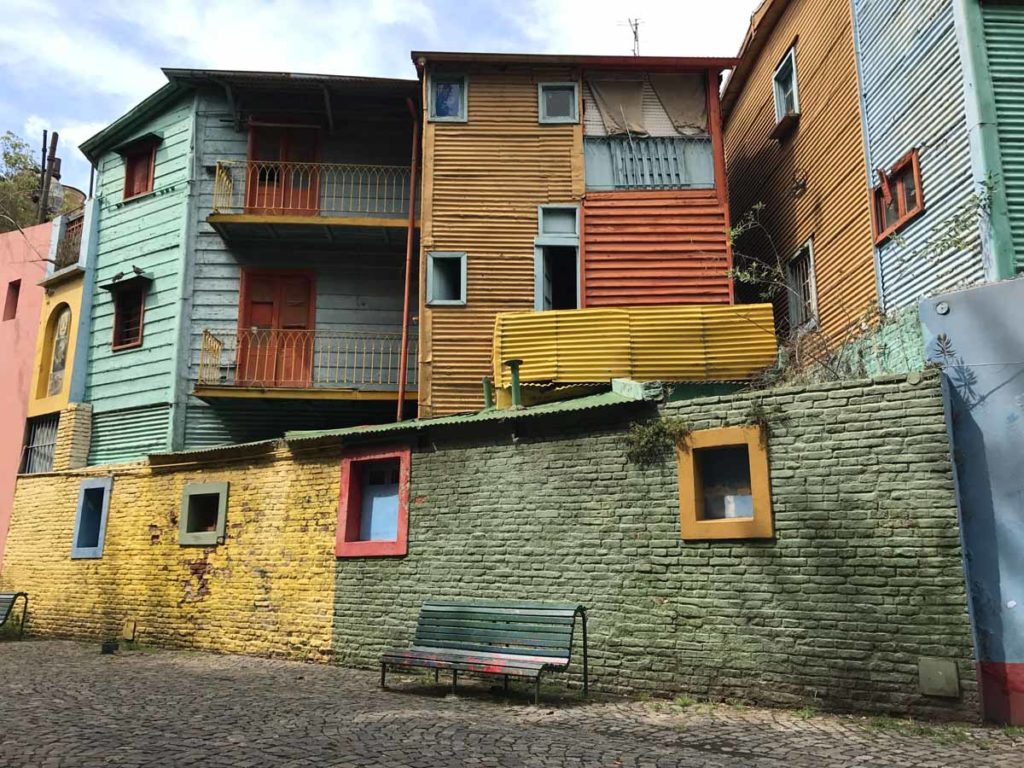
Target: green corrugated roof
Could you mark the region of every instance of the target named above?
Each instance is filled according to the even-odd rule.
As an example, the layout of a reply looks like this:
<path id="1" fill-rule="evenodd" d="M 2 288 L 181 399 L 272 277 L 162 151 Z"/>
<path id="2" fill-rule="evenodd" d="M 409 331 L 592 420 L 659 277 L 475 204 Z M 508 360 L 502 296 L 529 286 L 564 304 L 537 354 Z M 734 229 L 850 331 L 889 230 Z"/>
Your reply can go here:
<path id="1" fill-rule="evenodd" d="M 497 409 L 426 419 L 416 419 L 400 422 L 326 430 L 290 431 L 285 434 L 286 442 L 299 442 L 318 439 L 351 437 L 408 431 L 416 431 L 429 428 L 481 423 L 498 422 L 563 413 L 568 413 L 639 402 L 640 399 L 613 392 L 604 393 L 517 409 Z"/>

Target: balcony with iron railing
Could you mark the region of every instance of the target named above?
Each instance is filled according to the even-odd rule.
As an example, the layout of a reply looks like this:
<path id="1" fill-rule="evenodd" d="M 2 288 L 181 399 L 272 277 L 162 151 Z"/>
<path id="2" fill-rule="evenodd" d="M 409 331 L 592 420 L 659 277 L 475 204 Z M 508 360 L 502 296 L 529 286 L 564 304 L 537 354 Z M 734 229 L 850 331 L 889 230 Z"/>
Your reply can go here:
<path id="1" fill-rule="evenodd" d="M 407 226 L 410 203 L 410 168 L 406 166 L 243 160 L 225 160 L 216 163 L 210 223 L 225 236 L 265 235 L 278 236 L 311 231 L 315 227 L 326 232 L 327 228 L 349 227 L 370 228 L 403 228 Z M 326 239 L 334 239 L 328 231 Z"/>
<path id="2" fill-rule="evenodd" d="M 247 329 L 204 329 L 199 339 L 199 361 L 194 394 L 204 399 L 246 396 L 261 392 L 263 396 L 303 399 L 355 399 L 378 400 L 395 399 L 400 376 L 401 334 L 396 332 L 313 330 L 251 328 Z M 416 397 L 415 337 L 410 337 L 406 383 L 406 398 Z"/>

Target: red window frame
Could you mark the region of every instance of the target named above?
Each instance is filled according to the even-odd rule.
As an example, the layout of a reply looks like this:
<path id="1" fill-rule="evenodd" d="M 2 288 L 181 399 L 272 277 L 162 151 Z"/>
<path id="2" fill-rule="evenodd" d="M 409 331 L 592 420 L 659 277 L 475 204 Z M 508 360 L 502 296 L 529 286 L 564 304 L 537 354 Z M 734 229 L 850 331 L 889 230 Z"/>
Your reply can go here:
<path id="1" fill-rule="evenodd" d="M 154 185 L 156 143 L 151 143 L 124 153 L 125 165 L 125 176 L 123 197 L 126 201 L 153 191 Z M 143 184 L 143 188 L 136 188 L 135 184 L 137 167 L 144 165 L 146 175 Z"/>
<path id="2" fill-rule="evenodd" d="M 139 285 L 114 291 L 114 315 L 112 345 L 113 352 L 141 347 L 143 343 L 144 315 L 145 311 L 146 287 Z M 128 300 L 137 298 L 138 306 L 138 324 L 137 331 L 126 340 L 122 340 L 125 334 L 124 325 L 127 319 L 125 315 L 125 304 Z"/>
<path id="3" fill-rule="evenodd" d="M 337 557 L 385 557 L 406 556 L 408 548 L 408 505 L 409 499 L 411 451 L 409 446 L 385 449 L 377 448 L 346 452 L 342 459 L 335 553 Z M 360 473 L 360 464 L 399 459 L 399 502 L 397 536 L 396 541 L 366 541 L 358 539 L 361 519 L 361 489 L 358 480 Z"/>
<path id="4" fill-rule="evenodd" d="M 872 188 L 870 197 L 874 238 L 876 246 L 881 244 L 897 231 L 925 211 L 919 158 L 917 149 L 913 149 L 897 161 L 885 175 L 885 181 Z M 886 186 L 897 205 L 897 217 L 895 222 L 886 227 L 884 215 Z M 916 197 L 916 203 L 912 208 L 907 208 L 905 180 L 912 175 Z"/>

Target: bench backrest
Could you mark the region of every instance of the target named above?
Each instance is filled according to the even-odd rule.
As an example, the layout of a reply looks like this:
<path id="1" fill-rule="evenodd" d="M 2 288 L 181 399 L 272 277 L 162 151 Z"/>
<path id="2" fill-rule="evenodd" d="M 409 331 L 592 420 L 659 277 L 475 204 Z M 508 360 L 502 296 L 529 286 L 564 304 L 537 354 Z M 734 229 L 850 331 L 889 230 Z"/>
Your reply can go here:
<path id="1" fill-rule="evenodd" d="M 0 593 L 0 624 L 3 624 L 6 620 L 16 599 L 24 593 Z"/>
<path id="2" fill-rule="evenodd" d="M 536 602 L 520 603 L 493 601 L 433 601 L 422 604 L 415 639 L 415 646 L 550 658 L 552 663 L 567 665 L 570 657 L 576 614 L 582 612 L 582 607 L 576 604 Z"/>

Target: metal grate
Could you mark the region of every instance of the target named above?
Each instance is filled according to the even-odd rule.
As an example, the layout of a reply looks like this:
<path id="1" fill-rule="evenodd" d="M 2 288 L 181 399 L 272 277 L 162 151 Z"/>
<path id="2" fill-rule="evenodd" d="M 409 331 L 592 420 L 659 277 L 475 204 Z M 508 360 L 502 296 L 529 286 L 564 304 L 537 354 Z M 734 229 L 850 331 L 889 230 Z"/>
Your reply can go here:
<path id="1" fill-rule="evenodd" d="M 45 416 L 29 419 L 26 426 L 26 435 L 20 470 L 21 474 L 30 474 L 43 473 L 52 471 L 59 418 L 59 414 Z"/>
<path id="2" fill-rule="evenodd" d="M 789 316 L 791 330 L 796 330 L 813 323 L 816 319 L 815 295 L 812 254 L 809 246 L 804 246 L 787 265 Z"/>
<path id="3" fill-rule="evenodd" d="M 55 264 L 55 269 L 61 269 L 78 263 L 81 249 L 81 242 L 84 226 L 84 213 L 80 211 L 76 214 L 69 214 L 66 220 L 63 231 L 57 246 Z"/>

